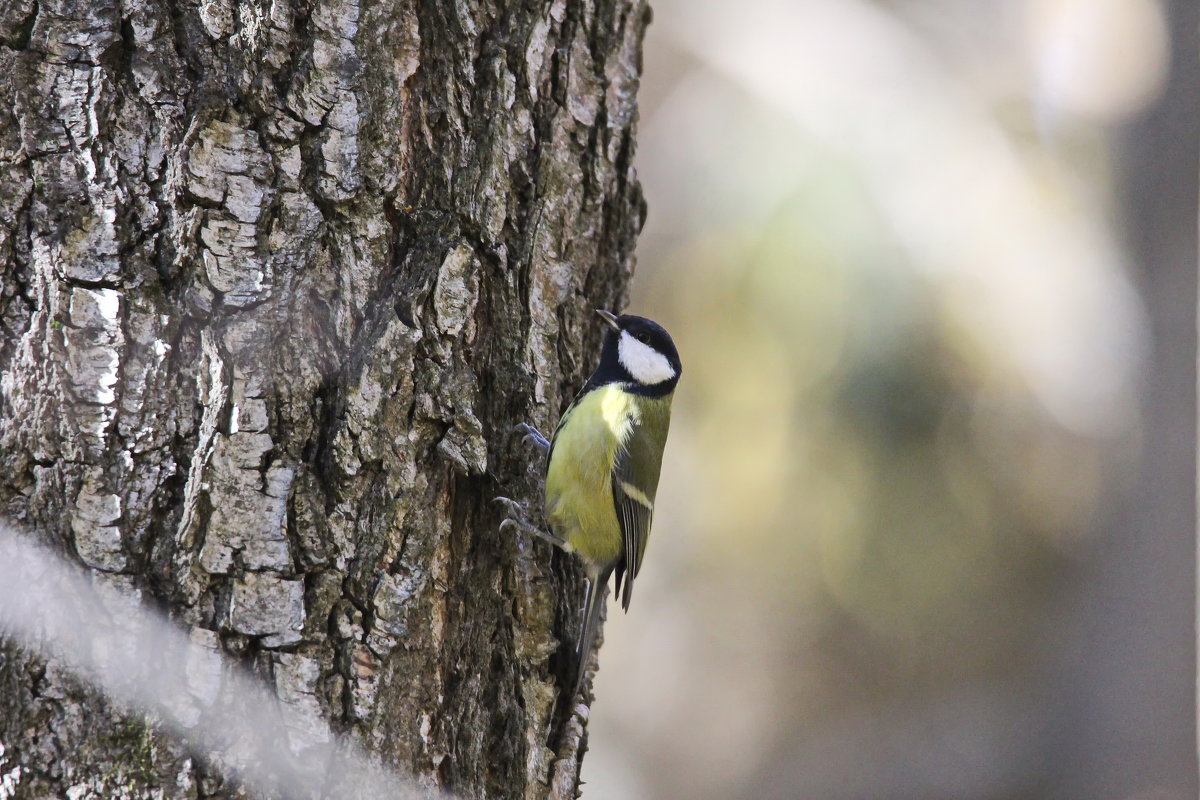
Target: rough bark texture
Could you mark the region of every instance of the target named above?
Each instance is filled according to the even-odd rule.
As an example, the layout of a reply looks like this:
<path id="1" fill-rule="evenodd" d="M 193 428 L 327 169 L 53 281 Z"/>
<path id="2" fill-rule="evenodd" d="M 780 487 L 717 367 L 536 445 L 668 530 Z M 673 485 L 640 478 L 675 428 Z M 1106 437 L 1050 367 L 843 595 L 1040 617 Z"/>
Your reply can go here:
<path id="1" fill-rule="evenodd" d="M 510 430 L 521 419 L 547 428 L 589 371 L 600 333 L 592 307 L 620 307 L 644 210 L 632 165 L 641 40 L 650 14 L 643 0 L 380 0 L 6 0 L 0 11 L 0 511 L 140 601 L 161 605 L 200 642 L 248 663 L 290 703 L 330 720 L 426 783 L 470 797 L 569 797 L 576 787 L 582 721 L 561 696 L 582 583 L 574 564 L 545 547 L 497 533 L 496 493 L 534 499 L 539 471 Z M 11 644 L 0 650 L 0 772 L 22 766 L 16 797 L 225 797 L 237 792 L 218 769 Z"/>

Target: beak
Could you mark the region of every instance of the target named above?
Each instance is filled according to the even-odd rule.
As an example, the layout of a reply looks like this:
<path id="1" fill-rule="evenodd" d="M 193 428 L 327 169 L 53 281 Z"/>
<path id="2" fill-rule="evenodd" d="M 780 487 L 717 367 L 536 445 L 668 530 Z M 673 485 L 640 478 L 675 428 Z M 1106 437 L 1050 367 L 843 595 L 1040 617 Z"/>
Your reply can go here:
<path id="1" fill-rule="evenodd" d="M 602 317 L 605 321 L 613 330 L 618 331 L 620 330 L 617 317 L 610 312 L 602 309 L 595 309 L 596 313 Z"/>

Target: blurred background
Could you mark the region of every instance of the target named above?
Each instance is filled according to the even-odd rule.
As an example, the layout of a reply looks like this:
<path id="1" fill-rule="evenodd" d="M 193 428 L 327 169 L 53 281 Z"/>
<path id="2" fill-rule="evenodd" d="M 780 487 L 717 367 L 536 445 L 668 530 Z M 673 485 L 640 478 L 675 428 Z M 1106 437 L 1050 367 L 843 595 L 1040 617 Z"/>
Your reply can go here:
<path id="1" fill-rule="evenodd" d="M 661 320 L 678 341 L 685 364 L 645 568 L 629 615 L 611 614 L 597 682 L 583 800 L 825 798 L 1191 800 L 1197 796 L 1194 705 L 1196 176 L 1200 114 L 1200 5 L 1190 0 L 657 0 L 646 46 L 638 161 L 649 205 L 630 310 Z"/>

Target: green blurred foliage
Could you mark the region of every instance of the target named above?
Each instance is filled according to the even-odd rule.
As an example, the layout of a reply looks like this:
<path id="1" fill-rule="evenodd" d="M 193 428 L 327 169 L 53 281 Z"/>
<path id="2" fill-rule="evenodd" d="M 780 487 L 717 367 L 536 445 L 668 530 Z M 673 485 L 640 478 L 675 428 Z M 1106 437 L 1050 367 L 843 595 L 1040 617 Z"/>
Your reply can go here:
<path id="1" fill-rule="evenodd" d="M 761 80 L 696 45 L 722 29 L 699 26 L 703 34 L 667 33 L 658 57 L 672 88 L 649 86 L 650 109 L 640 157 L 651 206 L 631 310 L 662 321 L 680 346 L 684 366 L 646 562 L 629 617 L 610 613 L 593 725 L 599 765 L 585 766 L 586 797 L 710 798 L 784 796 L 772 782 L 790 762 L 802 763 L 814 787 L 838 786 L 839 775 L 876 757 L 867 742 L 889 741 L 891 765 L 928 758 L 931 729 L 958 741 L 970 769 L 945 758 L 909 771 L 909 783 L 874 775 L 899 797 L 1016 797 L 1039 780 L 1035 706 L 1047 702 L 1045 674 L 1057 646 L 1056 616 L 1075 585 L 1080 555 L 1131 480 L 1138 446 L 1137 412 L 1127 383 L 1138 339 L 1136 306 L 1120 273 L 1121 255 L 1102 229 L 1111 158 L 1096 127 L 1079 126 L 1068 154 L 1043 137 L 1030 98 L 1003 95 L 989 117 L 951 75 L 940 84 L 907 29 L 895 27 L 893 62 L 911 58 L 912 73 L 895 76 L 932 116 L 895 132 L 872 129 L 851 142 L 837 137 L 862 120 L 812 130 L 787 104 L 790 78 L 835 113 L 860 111 L 804 69 L 827 68 L 864 92 L 863 114 L 907 112 L 888 81 L 865 75 L 855 56 L 842 65 L 784 63 Z M 825 13 L 857 43 L 859 21 L 815 0 L 795 15 L 804 24 Z M 929 132 L 953 151 L 954 168 L 904 152 Z M 883 797 L 847 787 L 794 796 Z M 787 7 L 761 2 L 752 13 L 788 17 Z M 935 788 L 965 783 L 982 787 L 970 796 Z M 927 206 L 897 208 L 896 197 L 917 198 Z"/>

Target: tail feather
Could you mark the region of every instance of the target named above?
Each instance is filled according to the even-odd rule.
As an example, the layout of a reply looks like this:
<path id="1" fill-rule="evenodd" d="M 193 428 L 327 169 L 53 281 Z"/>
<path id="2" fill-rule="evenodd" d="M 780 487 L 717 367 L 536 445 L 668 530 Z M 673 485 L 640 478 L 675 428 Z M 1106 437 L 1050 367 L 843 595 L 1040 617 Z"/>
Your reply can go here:
<path id="1" fill-rule="evenodd" d="M 598 632 L 600 617 L 604 604 L 608 580 L 612 571 L 611 567 L 602 574 L 588 577 L 588 584 L 584 604 L 584 619 L 577 647 L 577 672 L 572 694 L 572 698 L 578 695 L 582 687 L 590 660 L 593 647 Z"/>

